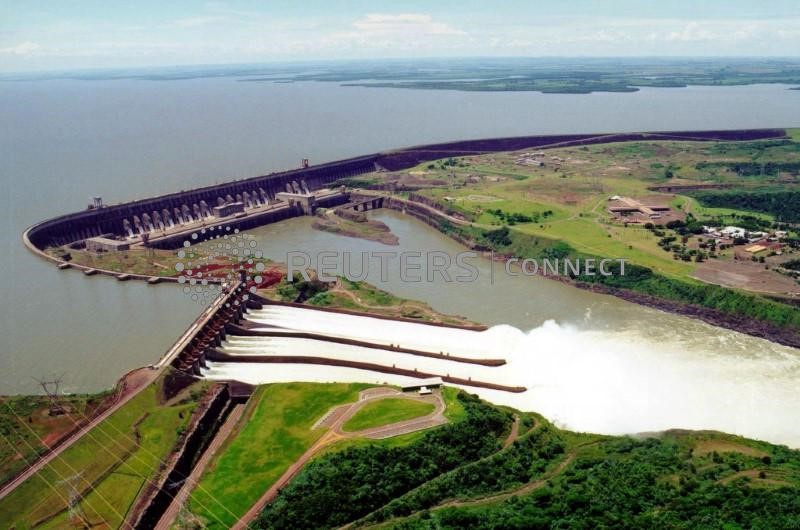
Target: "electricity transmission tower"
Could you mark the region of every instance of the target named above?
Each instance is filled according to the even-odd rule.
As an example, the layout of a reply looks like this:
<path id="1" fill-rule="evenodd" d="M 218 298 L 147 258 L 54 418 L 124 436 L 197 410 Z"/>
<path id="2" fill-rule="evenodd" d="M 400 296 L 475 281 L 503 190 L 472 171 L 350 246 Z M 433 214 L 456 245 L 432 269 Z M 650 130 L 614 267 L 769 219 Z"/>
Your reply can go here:
<path id="1" fill-rule="evenodd" d="M 81 471 L 67 478 L 57 482 L 57 484 L 66 484 L 68 492 L 68 520 L 72 521 L 79 520 L 83 528 L 92 528 L 87 515 L 80 503 L 81 499 L 78 483 L 85 471 Z"/>
<path id="2" fill-rule="evenodd" d="M 63 375 L 52 380 L 38 379 L 34 378 L 41 387 L 50 402 L 50 408 L 49 415 L 54 416 L 67 413 L 60 400 L 59 393 Z"/>

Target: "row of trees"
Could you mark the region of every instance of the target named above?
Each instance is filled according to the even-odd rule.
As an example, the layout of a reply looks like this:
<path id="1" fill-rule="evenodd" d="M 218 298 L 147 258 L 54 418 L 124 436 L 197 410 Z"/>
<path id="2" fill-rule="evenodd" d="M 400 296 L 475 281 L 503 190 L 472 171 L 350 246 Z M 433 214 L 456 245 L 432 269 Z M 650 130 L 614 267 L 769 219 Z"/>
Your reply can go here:
<path id="1" fill-rule="evenodd" d="M 701 192 L 694 194 L 698 201 L 705 206 L 738 209 L 765 213 L 773 215 L 779 221 L 790 223 L 800 223 L 800 191 L 757 191 L 745 192 L 741 191 L 727 192 Z M 750 221 L 743 217 L 742 221 Z"/>
<path id="2" fill-rule="evenodd" d="M 498 208 L 499 209 L 491 209 L 487 210 L 488 213 L 496 217 L 501 221 L 510 225 L 514 225 L 518 223 L 528 223 L 532 222 L 537 223 L 541 220 L 545 220 L 553 215 L 553 210 L 546 210 L 542 212 L 535 211 L 530 215 L 519 213 L 510 213 Z"/>
<path id="3" fill-rule="evenodd" d="M 621 273 L 621 266 L 616 262 L 608 267 L 612 275 L 578 276 L 573 279 L 588 283 L 598 283 L 614 288 L 623 288 L 663 299 L 696 305 L 737 316 L 745 316 L 780 327 L 789 327 L 800 331 L 800 308 L 751 294 L 747 294 L 711 284 L 700 284 L 661 275 L 649 268 L 631 263 L 625 264 L 625 274 Z M 471 239 L 477 243 L 501 253 L 522 258 L 547 259 L 576 258 L 590 258 L 603 259 L 609 256 L 598 256 L 579 253 L 566 242 L 537 237 L 504 227 L 493 231 L 480 230 L 468 227 L 454 227 L 450 229 L 464 239 Z"/>

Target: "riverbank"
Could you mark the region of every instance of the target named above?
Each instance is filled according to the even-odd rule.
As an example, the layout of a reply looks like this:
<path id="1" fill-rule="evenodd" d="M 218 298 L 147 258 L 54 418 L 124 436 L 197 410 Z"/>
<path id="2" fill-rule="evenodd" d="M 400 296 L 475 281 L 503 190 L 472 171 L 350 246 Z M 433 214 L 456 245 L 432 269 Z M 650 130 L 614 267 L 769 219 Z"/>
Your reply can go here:
<path id="1" fill-rule="evenodd" d="M 596 293 L 610 295 L 633 303 L 684 316 L 695 318 L 712 325 L 758 337 L 783 345 L 800 348 L 800 332 L 788 327 L 783 327 L 761 320 L 755 319 L 744 313 L 727 312 L 697 304 L 687 303 L 634 290 L 602 284 L 568 276 L 544 276 L 540 270 L 539 276 Z M 428 204 L 423 204 L 398 197 L 392 196 L 383 202 L 385 207 L 414 217 L 461 244 L 473 250 L 484 252 L 495 250 L 495 259 L 502 261 L 515 257 L 525 258 L 530 256 L 519 256 L 507 253 L 509 248 L 489 249 L 486 240 L 478 243 L 473 233 L 468 232 L 473 223 L 442 212 Z M 789 311 L 798 311 L 795 307 L 782 305 Z M 764 300 L 763 304 L 780 304 L 777 302 Z M 755 297 L 743 294 L 739 296 L 746 299 Z M 721 291 L 726 288 L 711 286 L 707 286 Z"/>

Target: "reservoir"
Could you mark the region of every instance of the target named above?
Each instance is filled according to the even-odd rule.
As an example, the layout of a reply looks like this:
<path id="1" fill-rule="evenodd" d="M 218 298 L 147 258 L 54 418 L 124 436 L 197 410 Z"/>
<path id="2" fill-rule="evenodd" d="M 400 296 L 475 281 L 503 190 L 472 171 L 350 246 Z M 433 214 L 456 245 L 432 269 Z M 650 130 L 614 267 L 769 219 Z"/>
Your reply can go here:
<path id="1" fill-rule="evenodd" d="M 177 289 L 62 272 L 24 250 L 19 237 L 27 225 L 60 214 L 83 209 L 95 194 L 112 203 L 298 166 L 307 157 L 312 164 L 402 146 L 455 139 L 529 134 L 800 126 L 800 93 L 779 85 L 647 89 L 628 94 L 548 95 L 536 93 L 478 93 L 341 87 L 331 83 L 239 83 L 231 79 L 199 79 L 180 81 L 54 81 L 0 82 L 0 162 L 2 230 L 0 264 L 4 272 L 0 364 L 0 394 L 37 392 L 33 378 L 63 374 L 64 388 L 72 393 L 109 388 L 124 371 L 156 361 L 201 310 Z M 539 386 L 562 389 L 541 398 L 539 411 L 571 425 L 584 412 L 586 429 L 601 427 L 588 421 L 598 410 L 586 406 L 587 395 L 561 391 L 580 385 L 595 392 L 588 400 L 612 410 L 617 399 L 636 399 L 641 411 L 670 421 L 706 398 L 722 404 L 734 394 L 753 396 L 750 406 L 797 410 L 797 394 L 786 382 L 799 376 L 796 350 L 539 279 L 508 278 L 496 273 L 493 284 L 381 284 L 396 295 L 423 300 L 442 312 L 460 314 L 489 325 L 510 326 L 507 333 L 528 335 L 547 364 L 534 366 Z M 375 250 L 375 243 L 313 231 L 307 219 L 297 219 L 256 230 L 263 250 L 281 260 L 288 250 Z M 458 245 L 424 225 L 391 212 L 377 213 L 400 237 L 401 248 L 459 251 Z M 786 416 L 764 417 L 763 436 L 777 438 L 787 434 L 773 423 Z M 648 388 L 654 374 L 664 374 L 664 386 Z M 698 416 L 675 427 L 688 427 L 713 418 Z M 617 417 L 617 430 L 631 427 Z M 669 405 L 668 397 L 685 396 Z M 482 270 L 480 282 L 490 279 Z"/>

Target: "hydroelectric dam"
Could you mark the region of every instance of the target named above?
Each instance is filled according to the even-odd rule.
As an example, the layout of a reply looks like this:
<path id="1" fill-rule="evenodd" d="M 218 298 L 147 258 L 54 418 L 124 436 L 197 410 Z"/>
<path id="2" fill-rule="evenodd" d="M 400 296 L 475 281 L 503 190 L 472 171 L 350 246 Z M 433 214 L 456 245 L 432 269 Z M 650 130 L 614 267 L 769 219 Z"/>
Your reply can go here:
<path id="1" fill-rule="evenodd" d="M 106 205 L 99 199 L 84 211 L 63 215 L 34 225 L 24 232 L 23 241 L 30 250 L 64 268 L 80 268 L 87 274 L 104 273 L 123 279 L 141 279 L 156 283 L 163 281 L 177 281 L 177 277 L 153 277 L 76 265 L 46 250 L 61 247 L 122 250 L 136 246 L 173 250 L 187 242 L 203 241 L 202 228 L 221 226 L 243 230 L 314 212 L 315 207 L 331 207 L 348 203 L 351 197 L 342 182 L 366 173 L 407 169 L 429 160 L 494 152 L 639 140 L 685 140 L 700 141 L 781 138 L 786 132 L 782 129 L 536 136 L 463 141 L 399 149 L 312 166 L 304 160 L 300 168 L 120 204 Z M 504 365 L 506 360 L 488 358 L 464 345 L 481 342 L 482 330 L 433 325 L 395 319 L 378 327 L 375 316 L 279 304 L 259 297 L 244 277 L 225 284 L 219 295 L 153 368 L 160 370 L 170 365 L 189 378 L 215 375 L 215 366 L 257 363 L 320 365 L 413 379 L 437 377 L 452 384 L 512 392 L 525 392 L 525 387 L 490 383 L 494 370 Z M 364 335 L 361 331 L 372 327 L 397 338 L 387 341 L 382 336 Z M 426 341 L 415 343 L 407 337 L 424 337 Z"/>

